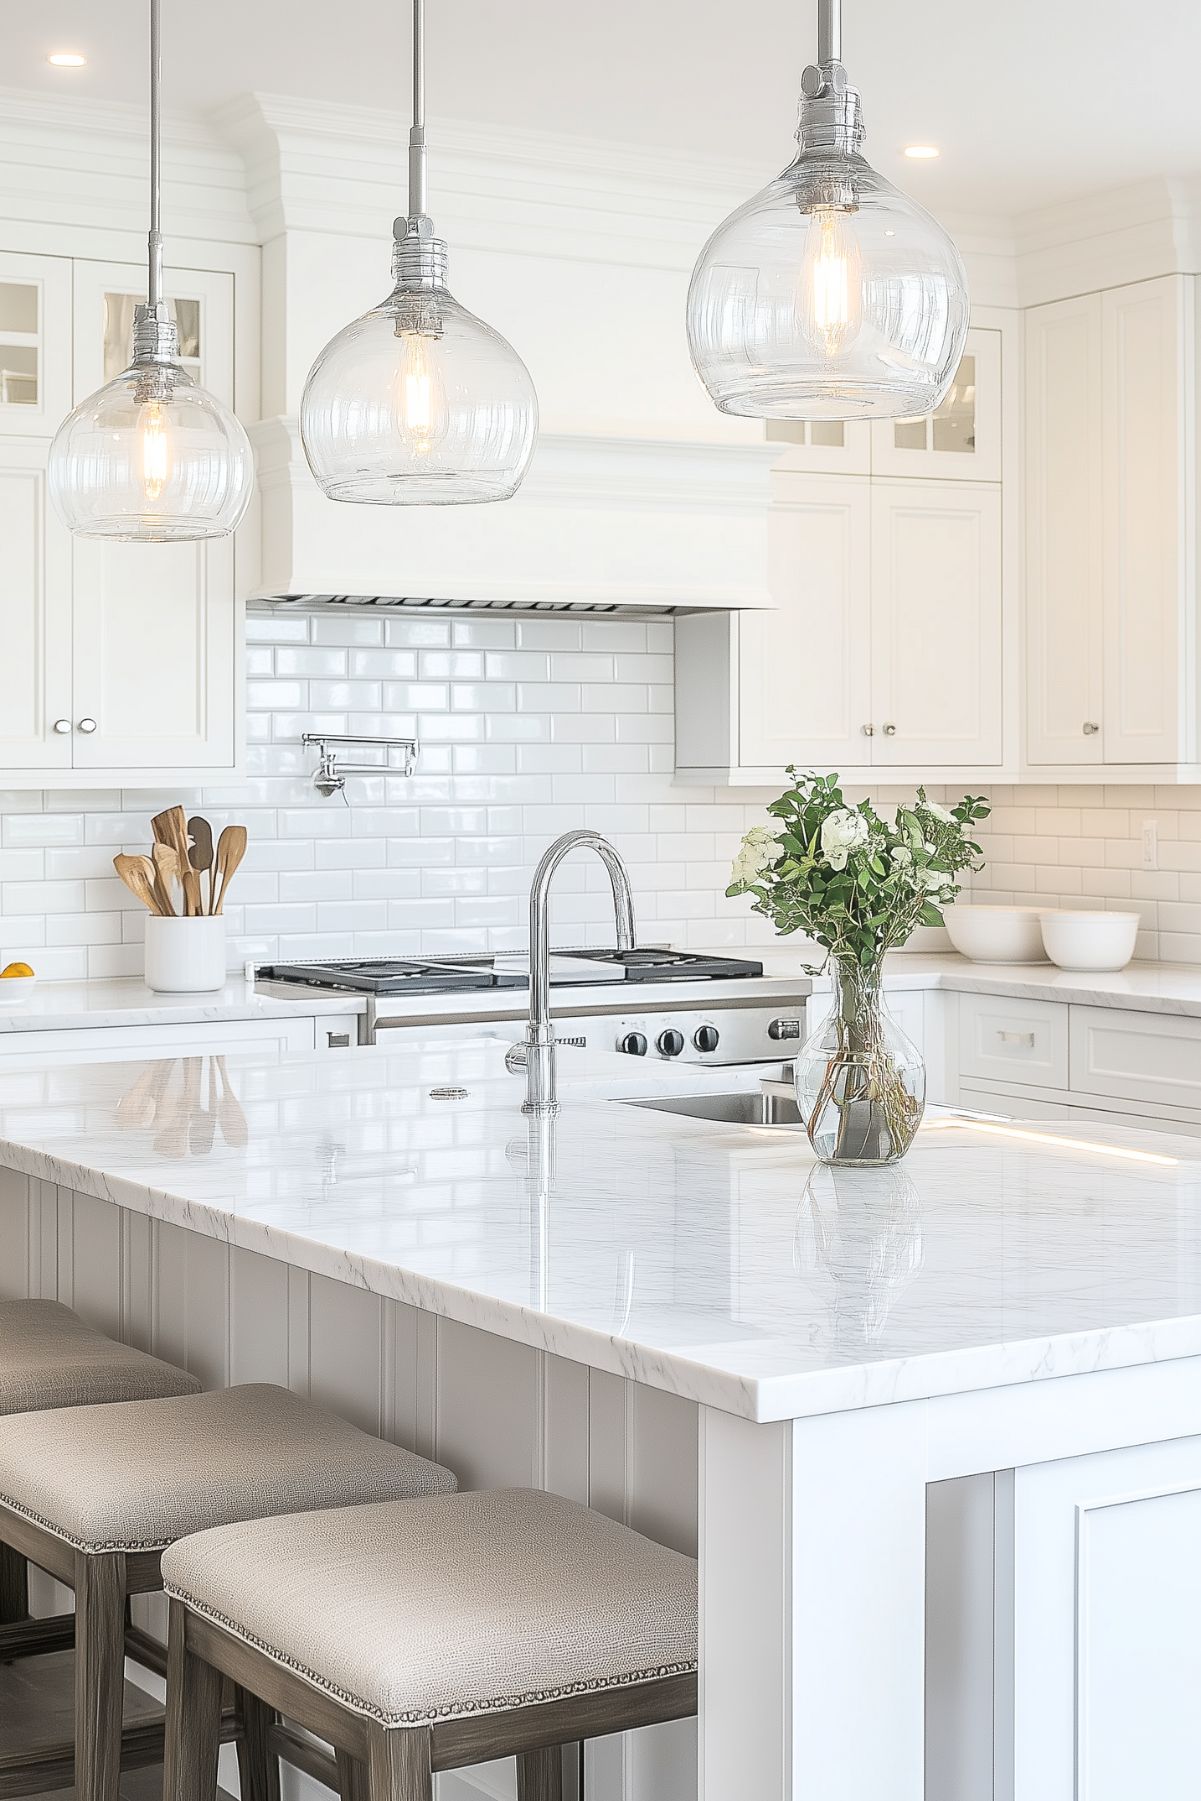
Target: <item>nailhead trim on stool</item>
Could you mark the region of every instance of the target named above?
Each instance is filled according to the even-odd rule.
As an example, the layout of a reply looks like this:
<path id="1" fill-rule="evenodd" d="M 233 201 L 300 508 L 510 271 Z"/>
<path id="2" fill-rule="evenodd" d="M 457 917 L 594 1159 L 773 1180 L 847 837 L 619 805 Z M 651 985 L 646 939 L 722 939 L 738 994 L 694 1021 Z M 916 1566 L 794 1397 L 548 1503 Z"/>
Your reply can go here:
<path id="1" fill-rule="evenodd" d="M 275 1519 L 218 1529 L 180 1540 L 163 1557 L 163 1580 L 171 1601 L 166 1791 L 178 1801 L 213 1801 L 217 1776 L 213 1707 L 222 1674 L 336 1748 L 336 1763 L 320 1779 L 337 1782 L 345 1801 L 431 1801 L 432 1772 L 517 1755 L 519 1801 L 559 1801 L 562 1745 L 696 1712 L 697 1596 L 696 1563 L 576 1503 L 537 1491 L 509 1490 L 445 1495 Z M 288 1756 L 288 1730 L 280 1728 L 271 1742 Z"/>
<path id="2" fill-rule="evenodd" d="M 0 1743 L 0 1796 L 75 1784 L 76 1801 L 116 1801 L 123 1749 L 130 1756 L 131 1734 L 123 1739 L 121 1719 L 126 1597 L 160 1590 L 162 1549 L 189 1529 L 372 1498 L 382 1500 L 454 1489 L 452 1473 L 311 1406 L 285 1389 L 256 1385 L 172 1398 L 29 1413 L 0 1420 L 0 1540 L 73 1588 L 76 1596 L 76 1697 L 74 1765 L 69 1746 L 24 1758 L 7 1757 Z M 238 1739 L 244 1801 L 274 1801 L 273 1763 L 265 1751 L 271 1716 L 252 1696 L 238 1694 L 235 1713 L 222 1721 L 219 1695 L 213 1730 Z M 152 1762 L 163 1753 L 143 1728 L 134 1762 Z"/>

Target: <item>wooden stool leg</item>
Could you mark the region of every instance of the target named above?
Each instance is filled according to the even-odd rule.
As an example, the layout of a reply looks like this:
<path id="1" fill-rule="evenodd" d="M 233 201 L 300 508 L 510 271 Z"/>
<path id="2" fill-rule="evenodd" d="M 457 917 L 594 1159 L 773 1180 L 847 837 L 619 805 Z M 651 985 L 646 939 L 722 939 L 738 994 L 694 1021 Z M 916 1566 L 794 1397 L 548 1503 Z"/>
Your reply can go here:
<path id="1" fill-rule="evenodd" d="M 563 1755 L 560 1746 L 519 1754 L 517 1758 L 517 1801 L 563 1801 Z"/>
<path id="2" fill-rule="evenodd" d="M 362 1762 L 344 1751 L 338 1750 L 336 1754 L 336 1760 L 340 1801 L 367 1801 L 367 1768 Z"/>
<path id="3" fill-rule="evenodd" d="M 117 1801 L 120 1773 L 124 1671 L 125 1557 L 120 1553 L 90 1556 L 80 1553 L 75 1558 L 76 1640 L 75 1687 L 75 1790 L 77 1801 Z"/>
<path id="4" fill-rule="evenodd" d="M 242 1801 L 280 1801 L 280 1779 L 279 1762 L 270 1745 L 270 1735 L 274 1720 L 273 1710 L 247 1689 L 236 1688 L 235 1703 L 239 1725 L 237 1751 Z"/>
<path id="5" fill-rule="evenodd" d="M 8 1545 L 0 1543 L 0 1625 L 20 1622 L 28 1617 L 28 1590 L 27 1567 L 26 1560 Z"/>
<path id="6" fill-rule="evenodd" d="M 368 1781 L 368 1801 L 432 1801 L 433 1787 L 430 1734 L 428 1728 L 404 1728 L 392 1730 L 373 1726 L 369 1734 Z"/>
<path id="7" fill-rule="evenodd" d="M 217 1791 L 217 1775 L 220 1729 L 222 1682 L 220 1674 L 187 1648 L 185 1641 L 185 1609 L 175 1600 L 170 1602 L 168 1652 L 167 1701 L 164 1770 L 164 1801 L 214 1801 Z"/>

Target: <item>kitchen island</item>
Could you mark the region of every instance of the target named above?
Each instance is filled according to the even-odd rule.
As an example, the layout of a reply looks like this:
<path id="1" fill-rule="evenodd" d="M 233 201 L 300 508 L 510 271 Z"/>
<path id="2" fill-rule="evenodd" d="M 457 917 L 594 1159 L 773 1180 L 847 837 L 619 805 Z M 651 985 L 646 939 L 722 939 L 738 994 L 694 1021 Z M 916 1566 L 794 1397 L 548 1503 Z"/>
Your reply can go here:
<path id="1" fill-rule="evenodd" d="M 0 1293 L 56 1295 L 105 1328 L 194 1369 L 207 1383 L 279 1380 L 454 1467 L 464 1485 L 534 1483 L 588 1502 L 701 1559 L 701 1720 L 590 1748 L 589 1801 L 868 1801 L 1060 1801 L 1192 1796 L 1201 1754 L 1195 1695 L 1201 1682 L 1201 1144 L 1118 1129 L 932 1119 L 906 1163 L 890 1171 L 835 1173 L 815 1166 L 801 1134 L 672 1112 L 680 1098 L 755 1085 L 751 1072 L 683 1070 L 563 1049 L 559 1118 L 527 1123 L 499 1042 L 423 1045 L 415 1033 L 401 1049 L 291 1062 L 201 1059 L 163 1117 L 150 1065 L 110 1064 L 0 1076 Z M 443 1795 L 504 1794 L 505 1772 L 457 1777 Z"/>

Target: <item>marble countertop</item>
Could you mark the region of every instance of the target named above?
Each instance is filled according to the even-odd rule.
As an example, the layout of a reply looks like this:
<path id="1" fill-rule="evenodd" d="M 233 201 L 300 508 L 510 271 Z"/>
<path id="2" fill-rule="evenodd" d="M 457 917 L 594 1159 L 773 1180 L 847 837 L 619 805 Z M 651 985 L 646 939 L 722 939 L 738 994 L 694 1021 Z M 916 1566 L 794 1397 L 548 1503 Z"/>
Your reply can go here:
<path id="1" fill-rule="evenodd" d="M 631 1059 L 563 1048 L 560 1117 L 541 1127 L 520 1114 L 521 1082 L 505 1074 L 500 1038 L 445 1044 L 413 1034 L 402 1045 L 272 1065 L 256 1054 L 0 1074 L 0 1164 L 451 1318 L 757 1420 L 797 1417 L 1201 1354 L 1201 1141 L 1089 1125 L 1020 1127 L 932 1118 L 905 1163 L 887 1171 L 834 1173 L 816 1165 L 799 1131 L 722 1125 L 619 1101 L 754 1086 L 754 1073 L 634 1066 Z M 188 1126 L 209 1108 L 211 1071 L 217 1118 Z"/>
<path id="2" fill-rule="evenodd" d="M 266 991 L 240 976 L 232 976 L 221 991 L 192 995 L 163 995 L 134 979 L 39 982 L 11 1002 L 0 993 L 0 1033 L 241 1020 L 272 1016 L 303 1016 L 360 1014 L 366 1005 L 362 996 L 344 993 Z"/>
<path id="3" fill-rule="evenodd" d="M 885 985 L 895 991 L 932 989 L 993 994 L 1201 1017 L 1201 967 L 1166 963 L 1134 962 L 1118 973 L 1067 972 L 1051 964 L 981 964 L 952 953 L 897 952 L 891 953 L 885 964 Z M 756 948 L 750 953 L 763 963 L 765 974 L 777 979 L 801 969 L 799 952 L 783 944 Z M 830 990 L 830 977 L 822 974 L 812 977 L 815 995 Z"/>

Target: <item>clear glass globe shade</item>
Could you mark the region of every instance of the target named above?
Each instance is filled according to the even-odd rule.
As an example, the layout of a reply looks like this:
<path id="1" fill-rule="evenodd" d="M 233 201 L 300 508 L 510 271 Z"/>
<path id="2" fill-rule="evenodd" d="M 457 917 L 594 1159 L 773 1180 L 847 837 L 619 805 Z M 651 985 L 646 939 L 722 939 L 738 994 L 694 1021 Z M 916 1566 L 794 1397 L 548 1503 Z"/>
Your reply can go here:
<path id="1" fill-rule="evenodd" d="M 963 351 L 970 313 L 966 275 L 955 245 L 933 217 L 879 175 L 855 152 L 824 149 L 803 151 L 783 174 L 729 217 L 710 238 L 694 270 L 687 303 L 687 329 L 693 364 L 720 411 L 759 417 L 834 419 L 905 417 L 933 412 L 951 382 Z"/>
<path id="2" fill-rule="evenodd" d="M 64 420 L 51 444 L 48 485 L 58 512 L 74 534 L 94 538 L 157 542 L 201 539 L 229 535 L 243 518 L 253 489 L 253 454 L 245 430 L 233 414 L 177 363 L 137 363 L 83 402 Z"/>
<path id="3" fill-rule="evenodd" d="M 397 289 L 387 300 L 341 331 L 322 351 L 309 374 L 300 408 L 301 437 L 310 469 L 325 493 L 334 500 L 383 505 L 502 501 L 515 493 L 527 470 L 535 442 L 538 415 L 535 389 L 524 363 L 504 338 L 460 306 L 445 289 Z"/>

